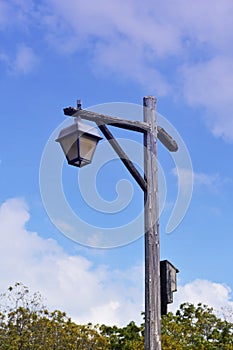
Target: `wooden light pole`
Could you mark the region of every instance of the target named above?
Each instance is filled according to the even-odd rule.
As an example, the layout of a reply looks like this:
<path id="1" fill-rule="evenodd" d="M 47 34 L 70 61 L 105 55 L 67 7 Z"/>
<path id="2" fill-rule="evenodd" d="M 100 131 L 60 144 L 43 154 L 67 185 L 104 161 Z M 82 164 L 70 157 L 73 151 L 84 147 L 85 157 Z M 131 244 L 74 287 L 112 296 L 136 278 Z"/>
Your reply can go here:
<path id="1" fill-rule="evenodd" d="M 159 223 L 158 190 L 158 176 L 157 153 L 157 133 L 156 112 L 155 108 L 156 104 L 156 99 L 152 96 L 143 98 L 143 108 L 144 122 L 150 125 L 150 132 L 144 133 L 144 171 L 147 184 L 147 189 L 144 193 L 145 238 L 145 350 L 161 350 L 161 329 L 160 320 L 161 316 L 160 293 L 160 260 L 159 237 Z"/>
<path id="2" fill-rule="evenodd" d="M 173 152 L 177 151 L 178 147 L 175 141 L 163 128 L 157 126 L 156 117 L 156 99 L 153 95 L 143 98 L 143 112 L 144 120 L 143 122 L 127 120 L 116 117 L 100 114 L 90 111 L 81 109 L 81 103 L 79 100 L 77 108 L 69 107 L 64 109 L 65 115 L 82 118 L 87 120 L 94 121 L 131 174 L 137 182 L 144 192 L 145 242 L 145 350 L 161 350 L 161 311 L 160 288 L 160 260 L 159 237 L 158 176 L 157 153 L 157 139 L 159 139 L 169 151 Z M 114 137 L 106 125 L 109 125 L 142 133 L 144 136 L 144 179 Z"/>

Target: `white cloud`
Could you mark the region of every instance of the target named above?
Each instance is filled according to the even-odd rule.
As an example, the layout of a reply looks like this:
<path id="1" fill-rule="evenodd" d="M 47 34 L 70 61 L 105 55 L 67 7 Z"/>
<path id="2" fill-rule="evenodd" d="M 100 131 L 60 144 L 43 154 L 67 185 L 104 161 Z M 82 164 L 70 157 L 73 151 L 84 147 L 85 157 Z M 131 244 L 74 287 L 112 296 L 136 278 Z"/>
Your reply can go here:
<path id="1" fill-rule="evenodd" d="M 227 183 L 229 180 L 225 178 L 220 178 L 222 177 L 218 174 L 213 174 L 199 173 L 188 170 L 190 169 L 185 169 L 179 168 L 179 173 L 178 175 L 177 168 L 172 168 L 172 173 L 176 176 L 180 175 L 179 176 L 179 181 L 182 185 L 183 191 L 184 191 L 189 187 L 192 180 L 193 180 L 194 186 L 196 189 L 201 187 L 205 187 L 207 189 L 212 192 L 217 192 L 221 189 L 223 185 Z"/>
<path id="2" fill-rule="evenodd" d="M 214 48 L 218 49 L 222 49 L 225 47 L 228 51 L 229 49 L 228 43 L 232 40 L 233 35 L 232 30 L 232 22 L 233 4 L 231 0 L 223 0 L 220 2 L 217 0 L 207 0 L 204 2 L 201 0 L 196 0 L 195 2 L 191 2 L 180 0 L 169 0 L 160 4 L 160 16 L 173 25 L 177 27 L 184 40 L 184 44 L 187 45 L 191 43 L 200 47 L 201 44 L 209 45 Z M 154 7 L 154 11 L 156 11 L 157 7 Z"/>
<path id="3" fill-rule="evenodd" d="M 36 3 L 32 0 L 14 0 L 10 1 L 6 0 L 1 0 L 0 5 L 0 29 L 7 27 L 9 27 L 16 26 L 18 30 L 23 28 L 25 30 L 29 24 L 31 20 L 35 15 L 36 9 L 35 11 Z"/>
<path id="4" fill-rule="evenodd" d="M 116 38 L 120 43 L 120 39 L 125 40 L 134 45 L 135 48 L 140 45 L 146 45 L 150 50 L 150 54 L 161 56 L 172 53 L 180 48 L 180 44 L 176 29 L 163 21 L 159 21 L 151 15 L 146 6 L 141 6 L 140 1 L 125 0 L 127 1 L 120 0 L 117 2 L 112 2 L 105 0 L 101 0 L 97 2 L 93 0 L 86 2 L 72 0 L 67 3 L 62 0 L 50 1 L 50 10 L 53 15 L 47 23 L 52 24 L 56 30 L 60 28 L 63 30 L 67 27 L 64 26 L 68 24 L 72 31 L 67 31 L 67 35 L 77 36 L 80 40 L 76 44 L 76 48 L 84 45 L 84 41 L 91 38 L 96 39 L 96 41 L 101 40 L 109 44 L 116 41 Z M 62 21 L 64 27 L 58 26 L 58 21 Z M 136 56 L 131 52 L 132 59 Z"/>
<path id="5" fill-rule="evenodd" d="M 139 3 L 131 0 L 125 1 L 111 2 L 104 0 L 98 2 L 92 1 L 85 2 L 77 1 L 70 1 L 68 4 L 63 1 L 50 2 L 50 6 L 51 15 L 46 17 L 46 24 L 48 27 L 48 37 L 49 43 L 60 51 L 69 52 L 73 52 L 85 49 L 90 51 L 90 63 L 95 73 L 99 71 L 102 73 L 108 71 L 115 73 L 124 79 L 129 78 L 161 95 L 167 94 L 169 90 L 169 85 L 163 73 L 158 71 L 155 64 L 158 58 L 162 58 L 166 54 L 170 55 L 179 45 L 179 41 L 176 34 L 176 30 L 168 25 L 155 21 Z"/>
<path id="6" fill-rule="evenodd" d="M 198 0 L 192 3 L 179 0 L 162 2 L 158 7 L 153 1 L 146 1 L 142 6 L 140 2 L 131 0 L 114 2 L 102 0 L 97 3 L 92 0 L 87 2 L 75 1 L 65 2 L 61 0 L 55 2 L 51 0 L 50 5 L 53 10 L 52 23 L 50 34 L 51 42 L 64 49 L 72 50 L 89 49 L 91 53 L 91 60 L 94 71 L 110 71 L 137 82 L 159 96 L 176 93 L 177 89 L 172 81 L 182 75 L 183 79 L 180 87 L 187 102 L 194 106 L 200 105 L 205 108 L 208 116 L 208 124 L 213 134 L 228 141 L 233 141 L 233 122 L 231 117 L 233 110 L 231 98 L 233 82 L 233 52 L 232 48 L 233 30 L 232 16 L 233 12 L 233 4 L 231 0 L 216 1 L 210 0 L 204 1 Z M 164 74 L 166 66 L 171 76 Z M 168 65 L 173 57 L 172 70 Z M 62 22 L 62 26 L 57 24 Z"/>
<path id="7" fill-rule="evenodd" d="M 117 40 L 109 44 L 103 43 L 96 45 L 95 55 L 92 61 L 92 66 L 97 67 L 96 72 L 103 74 L 110 71 L 119 74 L 120 79 L 128 79 L 132 80 L 153 92 L 155 92 L 161 96 L 168 94 L 170 87 L 164 76 L 152 65 L 145 66 L 144 61 L 144 53 L 143 48 L 127 41 L 120 40 L 120 42 Z M 134 56 L 132 59 L 132 51 Z"/>
<path id="8" fill-rule="evenodd" d="M 233 57 L 216 56 L 212 59 L 207 61 L 187 66 L 182 69 L 182 71 L 184 82 L 183 88 L 185 97 L 190 105 L 195 106 L 200 106 L 205 108 L 207 112 L 207 122 L 215 136 L 220 136 L 229 141 L 233 141 L 233 117 L 232 119 L 233 109 L 232 99 L 233 93 Z"/>
<path id="9" fill-rule="evenodd" d="M 231 299 L 231 289 L 226 285 L 219 283 L 213 282 L 206 280 L 197 279 L 193 281 L 182 286 L 178 286 L 178 291 L 174 295 L 174 303 L 169 306 L 169 310 L 175 312 L 179 307 L 181 303 L 189 302 L 195 304 L 201 303 L 213 308 L 215 312 L 220 313 L 223 309 L 223 314 L 225 309 L 229 309 L 233 311 L 233 302 Z"/>
<path id="10" fill-rule="evenodd" d="M 220 186 L 221 188 L 223 181 L 218 174 L 211 174 L 199 173 L 195 173 L 194 176 L 194 182 L 196 185 L 197 186 L 203 186 L 209 189 L 210 190 L 215 191 L 219 189 Z"/>
<path id="11" fill-rule="evenodd" d="M 124 325 L 129 321 L 134 320 L 139 323 L 142 321 L 140 313 L 143 309 L 143 266 L 136 266 L 124 271 L 115 270 L 111 272 L 107 266 L 94 266 L 91 261 L 79 255 L 69 255 L 52 239 L 44 239 L 37 234 L 26 229 L 25 225 L 30 217 L 27 205 L 22 199 L 9 199 L 0 206 L 0 229 L 1 235 L 0 254 L 1 258 L 0 271 L 1 279 L 0 292 L 4 292 L 11 285 L 18 281 L 28 286 L 32 292 L 39 291 L 45 299 L 46 305 L 51 309 L 59 309 L 66 312 L 76 321 L 82 323 L 88 322 Z M 233 308 L 233 302 L 231 298 L 231 291 L 229 287 L 222 284 L 204 280 L 196 280 L 183 286 L 178 286 L 178 292 L 174 293 L 174 303 L 168 307 L 175 312 L 181 303 L 186 302 L 196 303 L 201 302 L 219 311 L 223 308 Z"/>
<path id="12" fill-rule="evenodd" d="M 16 281 L 21 282 L 29 287 L 32 292 L 39 291 L 46 299 L 46 304 L 51 309 L 59 309 L 67 312 L 76 322 L 85 322 L 116 324 L 125 324 L 131 320 L 141 321 L 140 314 L 143 308 L 142 301 L 142 273 L 141 268 L 133 268 L 125 272 L 112 271 L 106 266 L 94 266 L 91 261 L 79 255 L 70 256 L 52 239 L 44 239 L 37 234 L 26 229 L 25 225 L 30 218 L 27 206 L 22 199 L 10 199 L 2 204 L 0 208 L 0 225 L 1 239 L 0 250 L 1 262 L 0 267 L 1 283 L 0 288 L 2 292 Z"/>
<path id="13" fill-rule="evenodd" d="M 175 95 L 180 90 L 188 105 L 204 107 L 206 113 L 207 125 L 215 136 L 223 138 L 227 141 L 233 142 L 232 96 L 233 76 L 233 49 L 232 45 L 233 35 L 233 4 L 231 0 L 211 0 L 190 2 L 181 0 L 167 0 L 158 4 L 151 0 L 146 0 L 142 5 L 140 1 L 130 0 L 120 0 L 116 2 L 105 0 L 93 1 L 71 0 L 67 2 L 63 0 L 47 0 L 38 5 L 35 1 L 13 0 L 10 6 L 6 0 L 0 3 L 4 16 L 0 17 L 0 25 L 6 22 L 10 25 L 16 27 L 23 26 L 25 33 L 29 33 L 31 28 L 39 30 L 41 37 L 55 49 L 66 54 L 74 54 L 81 51 L 86 52 L 93 73 L 109 74 L 113 73 L 120 79 L 129 79 L 139 84 L 151 93 L 161 96 L 170 94 Z M 36 57 L 32 48 L 21 48 L 14 61 L 10 60 L 10 67 L 23 73 L 30 72 L 36 62 Z M 11 19 L 14 12 L 14 21 Z"/>
<path id="14" fill-rule="evenodd" d="M 18 47 L 14 57 L 10 56 L 9 54 L 5 53 L 4 52 L 0 53 L 0 61 L 2 61 L 7 67 L 8 73 L 11 74 L 15 75 L 22 74 L 28 74 L 32 72 L 35 68 L 39 62 L 39 59 L 32 48 L 25 45 L 26 44 L 22 44 L 18 46 Z"/>
<path id="15" fill-rule="evenodd" d="M 224 104 L 229 101 L 232 96 L 233 91 L 232 82 L 233 75 L 232 74 L 233 64 L 233 60 L 223 56 L 219 56 L 210 60 L 198 63 L 196 65 L 188 66 L 184 67 L 184 73 L 185 81 L 184 88 L 187 99 L 189 103 L 194 105 L 197 104 L 205 105 L 209 107 L 214 109 L 213 106 L 215 102 L 219 105 Z M 224 90 L 224 94 L 220 93 Z"/>
<path id="16" fill-rule="evenodd" d="M 0 28 L 4 27 L 7 23 L 9 14 L 8 13 L 8 8 L 7 3 L 3 2 L 0 2 Z"/>
<path id="17" fill-rule="evenodd" d="M 11 62 L 10 68 L 12 73 L 16 73 L 16 74 L 20 73 L 25 74 L 30 73 L 34 68 L 37 65 L 38 61 L 37 55 L 34 53 L 33 49 L 25 45 L 20 45 L 18 48 L 15 59 Z"/>

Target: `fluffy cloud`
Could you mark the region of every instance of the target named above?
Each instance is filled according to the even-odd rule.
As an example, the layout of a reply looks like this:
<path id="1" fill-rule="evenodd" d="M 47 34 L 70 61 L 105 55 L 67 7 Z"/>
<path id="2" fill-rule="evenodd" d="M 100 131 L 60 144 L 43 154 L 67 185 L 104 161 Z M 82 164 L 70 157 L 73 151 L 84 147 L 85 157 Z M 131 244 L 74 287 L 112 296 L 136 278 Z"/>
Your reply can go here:
<path id="1" fill-rule="evenodd" d="M 95 73 L 99 71 L 102 73 L 108 70 L 116 74 L 124 79 L 130 79 L 156 92 L 160 95 L 166 95 L 170 89 L 164 74 L 158 70 L 155 63 L 157 59 L 171 54 L 179 48 L 179 39 L 175 29 L 166 24 L 160 23 L 154 20 L 147 12 L 144 6 L 142 7 L 140 3 L 132 0 L 113 2 L 102 0 L 97 3 L 92 0 L 87 2 L 75 1 L 70 1 L 68 4 L 63 1 L 51 1 L 48 7 L 50 15 L 46 16 L 46 21 L 44 22 L 47 27 L 47 41 L 55 48 L 60 51 L 71 53 L 82 50 L 88 50 L 90 54 L 90 65 Z"/>
<path id="2" fill-rule="evenodd" d="M 116 46 L 125 40 L 136 48 L 142 45 L 148 48 L 147 55 L 163 57 L 169 54 L 174 54 L 180 47 L 180 42 L 177 30 L 163 20 L 158 21 L 159 15 L 159 8 L 151 13 L 149 10 L 153 4 L 152 9 L 155 9 L 154 3 L 147 1 L 149 7 L 141 5 L 139 1 L 126 0 L 126 1 L 111 2 L 106 0 L 101 0 L 97 3 L 93 0 L 86 2 L 71 0 L 68 4 L 61 0 L 55 1 L 51 0 L 48 7 L 51 12 L 51 16 L 47 18 L 47 24 L 57 30 L 66 31 L 67 36 L 77 36 L 79 40 L 76 44 L 76 49 L 84 44 L 87 39 L 96 39 L 93 43 L 95 46 L 100 40 L 108 45 L 116 41 Z M 59 21 L 63 22 L 63 26 L 58 25 Z M 131 51 L 131 57 L 134 58 L 135 54 Z"/>
<path id="3" fill-rule="evenodd" d="M 179 168 L 179 173 L 178 173 L 176 168 L 172 168 L 172 172 L 174 176 L 179 177 L 179 181 L 182 185 L 182 189 L 185 193 L 192 185 L 192 181 L 196 189 L 203 188 L 203 187 L 213 193 L 217 193 L 224 185 L 230 181 L 226 178 L 222 178 L 218 173 L 214 174 L 198 173 L 193 171 L 189 169 Z"/>
<path id="4" fill-rule="evenodd" d="M 32 71 L 37 64 L 38 63 L 38 59 L 32 48 L 25 45 L 20 45 L 18 48 L 15 59 L 11 62 L 11 68 L 10 66 L 11 72 L 18 74 L 19 73 L 21 73 L 26 74 Z"/>
<path id="5" fill-rule="evenodd" d="M 182 91 L 187 103 L 193 106 L 202 106 L 206 112 L 207 125 L 215 136 L 222 137 L 227 141 L 233 141 L 233 124 L 231 116 L 233 112 L 232 99 L 233 73 L 233 52 L 232 48 L 233 30 L 232 16 L 233 12 L 233 5 L 231 0 L 217 1 L 208 0 L 204 2 L 200 0 L 191 3 L 180 0 L 166 1 L 157 5 L 152 1 L 148 0 L 142 5 L 137 1 L 128 0 L 115 3 L 103 0 L 97 3 L 92 0 L 87 2 L 75 1 L 65 2 L 61 0 L 55 2 L 50 0 L 50 9 L 53 13 L 47 23 L 50 35 L 50 42 L 63 49 L 73 51 L 83 49 L 91 50 L 91 65 L 95 67 L 95 71 L 111 71 L 121 76 L 135 81 L 159 96 L 170 94 L 176 95 L 177 88 L 176 81 L 180 81 L 179 91 Z M 169 76 L 163 72 L 170 71 Z M 62 27 L 59 23 L 63 23 Z"/>
<path id="6" fill-rule="evenodd" d="M 96 266 L 89 260 L 79 255 L 69 255 L 52 239 L 44 239 L 34 232 L 28 231 L 25 226 L 30 218 L 28 207 L 22 199 L 10 199 L 2 204 L 0 208 L 0 229 L 1 235 L 0 254 L 1 258 L 0 271 L 1 279 L 0 292 L 3 292 L 17 280 L 28 286 L 32 292 L 40 291 L 45 300 L 45 304 L 51 309 L 59 309 L 65 311 L 76 321 L 82 323 L 88 322 L 124 325 L 131 320 L 141 323 L 140 313 L 143 309 L 143 270 L 142 266 L 135 266 L 123 271 L 116 270 L 112 271 L 106 266 Z M 233 302 L 230 298 L 231 294 L 230 288 L 222 284 L 203 280 L 196 280 L 183 286 L 178 286 L 178 292 L 174 294 L 174 302 L 169 308 L 174 311 L 184 302 L 196 303 L 201 302 L 213 307 L 218 311 L 222 308 L 233 308 Z"/>
<path id="7" fill-rule="evenodd" d="M 196 305 L 199 303 L 205 304 L 213 308 L 216 312 L 221 314 L 221 311 L 224 315 L 224 310 L 231 310 L 233 313 L 233 302 L 231 299 L 231 289 L 227 286 L 220 283 L 210 282 L 212 281 L 204 280 L 197 279 L 183 286 L 178 286 L 178 291 L 174 295 L 174 303 L 170 305 L 169 310 L 174 311 L 178 308 L 181 303 L 188 302 L 192 303 Z"/>
<path id="8" fill-rule="evenodd" d="M 40 37 L 44 39 L 44 43 L 64 54 L 88 53 L 89 64 L 94 74 L 113 73 L 120 79 L 129 79 L 143 86 L 148 92 L 161 96 L 169 94 L 175 96 L 178 90 L 189 105 L 203 107 L 206 112 L 207 125 L 215 136 L 223 138 L 227 141 L 233 142 L 233 124 L 231 116 L 233 112 L 232 102 L 233 70 L 233 51 L 232 47 L 233 31 L 232 15 L 233 11 L 233 4 L 231 0 L 211 0 L 190 2 L 181 0 L 167 0 L 158 4 L 151 0 L 145 0 L 142 6 L 141 1 L 125 0 L 114 1 L 101 0 L 97 2 L 93 0 L 86 1 L 76 0 L 50 0 L 39 3 L 33 1 L 15 0 L 10 3 L 3 0 L 0 5 L 0 28 L 9 25 L 24 29 L 21 33 L 28 33 L 32 29 L 40 30 Z M 34 66 L 35 58 L 33 51 L 23 48 L 17 55 L 14 62 L 10 62 L 12 68 L 23 73 L 30 72 Z M 3 60 L 7 52 L 2 51 L 1 55 Z"/>
<path id="9" fill-rule="evenodd" d="M 6 66 L 9 74 L 17 75 L 20 74 L 27 74 L 33 71 L 34 69 L 37 65 L 39 61 L 39 59 L 32 48 L 27 46 L 24 44 L 20 44 L 17 49 L 15 56 L 12 56 L 5 53 L 0 53 L 0 61 L 2 61 Z"/>
<path id="10" fill-rule="evenodd" d="M 26 30 L 32 19 L 35 15 L 36 9 L 36 3 L 32 0 L 12 0 L 14 1 L 1 0 L 0 5 L 0 30 L 5 28 L 8 27 L 16 27 L 18 31 L 19 30 Z"/>
<path id="11" fill-rule="evenodd" d="M 186 66 L 182 68 L 184 94 L 189 104 L 193 106 L 199 106 L 204 107 L 207 113 L 206 120 L 214 135 L 223 137 L 226 141 L 233 141 L 233 121 L 232 117 L 233 109 L 232 99 L 233 91 L 233 57 L 216 56 L 210 60 Z"/>
<path id="12" fill-rule="evenodd" d="M 0 250 L 1 262 L 0 266 L 1 284 L 1 292 L 5 291 L 7 287 L 18 280 L 29 287 L 31 291 L 39 291 L 46 299 L 46 305 L 51 309 L 57 309 L 64 310 L 78 322 L 85 322 L 116 324 L 124 324 L 133 319 L 141 322 L 140 313 L 143 308 L 141 284 L 142 274 L 141 268 L 134 268 L 121 274 L 117 271 L 111 271 L 105 266 L 95 266 L 87 259 L 78 255 L 72 256 L 68 254 L 52 239 L 44 239 L 34 232 L 29 231 L 24 227 L 30 217 L 28 209 L 24 201 L 20 199 L 11 199 L 2 204 L 0 208 L 0 225 L 1 239 Z"/>
<path id="13" fill-rule="evenodd" d="M 159 5 L 159 13 L 162 17 L 164 21 L 167 21 L 178 28 L 179 33 L 183 40 L 183 44 L 187 47 L 191 44 L 196 48 L 200 49 L 202 44 L 212 47 L 218 50 L 224 48 L 230 50 L 228 45 L 233 36 L 232 31 L 232 22 L 233 4 L 231 0 L 224 0 L 220 2 L 217 0 L 207 0 L 204 2 L 201 0 L 196 0 L 195 2 L 191 2 L 180 0 L 168 0 Z M 155 7 L 153 11 L 158 11 Z"/>
<path id="14" fill-rule="evenodd" d="M 7 19 L 9 15 L 8 14 L 8 7 L 6 3 L 2 2 L 0 4 L 0 28 L 3 28 L 7 23 Z"/>

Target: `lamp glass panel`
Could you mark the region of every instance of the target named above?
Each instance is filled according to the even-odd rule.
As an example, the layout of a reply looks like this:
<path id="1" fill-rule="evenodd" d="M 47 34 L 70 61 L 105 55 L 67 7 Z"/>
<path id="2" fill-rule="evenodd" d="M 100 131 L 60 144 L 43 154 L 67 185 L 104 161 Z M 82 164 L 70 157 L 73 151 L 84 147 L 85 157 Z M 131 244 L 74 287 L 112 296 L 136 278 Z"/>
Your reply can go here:
<path id="1" fill-rule="evenodd" d="M 65 154 L 68 155 L 69 152 L 71 152 L 71 154 L 75 152 L 75 147 L 77 139 L 77 135 L 75 134 L 71 134 L 69 135 L 64 137 L 59 140 L 60 143 L 62 147 Z M 76 158 L 77 156 L 77 150 L 76 152 Z M 71 150 L 72 147 L 72 152 Z"/>
<path id="2" fill-rule="evenodd" d="M 77 137 L 77 135 L 76 134 L 72 134 L 63 138 L 62 138 L 60 142 L 64 151 L 64 152 L 69 160 L 70 160 L 74 159 L 78 157 Z"/>
<path id="3" fill-rule="evenodd" d="M 74 142 L 70 148 L 67 154 L 67 159 L 68 157 L 69 161 L 71 161 L 77 158 L 78 156 L 78 147 L 77 142 Z"/>
<path id="4" fill-rule="evenodd" d="M 80 143 L 80 154 L 81 158 L 88 159 L 86 160 L 91 161 L 96 148 L 97 140 L 97 139 L 88 136 L 83 134 L 79 139 Z"/>

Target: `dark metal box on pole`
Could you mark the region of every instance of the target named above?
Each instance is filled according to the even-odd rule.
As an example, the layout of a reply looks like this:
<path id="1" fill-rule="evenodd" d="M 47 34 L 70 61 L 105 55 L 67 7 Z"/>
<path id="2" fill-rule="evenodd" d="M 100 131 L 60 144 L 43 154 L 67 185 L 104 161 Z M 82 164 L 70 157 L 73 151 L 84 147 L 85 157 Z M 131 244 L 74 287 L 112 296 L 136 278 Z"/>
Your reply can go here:
<path id="1" fill-rule="evenodd" d="M 160 275 L 161 295 L 161 315 L 166 315 L 167 313 L 167 304 L 169 304 L 173 302 L 173 292 L 177 291 L 177 282 L 176 275 L 179 271 L 178 269 L 167 260 L 164 260 L 160 262 Z"/>

